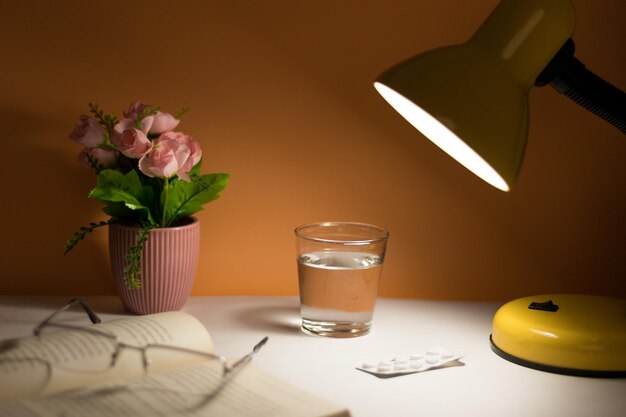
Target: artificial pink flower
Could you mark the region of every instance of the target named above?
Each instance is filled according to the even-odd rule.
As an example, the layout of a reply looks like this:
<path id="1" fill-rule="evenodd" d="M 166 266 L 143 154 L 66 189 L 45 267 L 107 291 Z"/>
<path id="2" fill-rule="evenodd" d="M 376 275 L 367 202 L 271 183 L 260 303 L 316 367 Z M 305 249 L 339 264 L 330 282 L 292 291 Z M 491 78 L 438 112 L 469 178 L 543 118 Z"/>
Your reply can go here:
<path id="1" fill-rule="evenodd" d="M 202 153 L 199 143 L 190 136 L 180 133 L 170 132 L 176 134 L 176 140 L 186 145 L 190 150 L 190 155 L 186 162 L 182 168 L 179 172 L 178 176 L 187 181 L 191 180 L 187 174 L 193 167 L 199 163 L 202 157 Z"/>
<path id="2" fill-rule="evenodd" d="M 177 175 L 182 179 L 186 181 L 190 180 L 187 174 L 202 158 L 202 152 L 199 144 L 192 137 L 179 132 L 166 132 L 161 135 L 159 139 L 168 140 L 175 140 L 185 145 L 189 148 L 190 152 L 189 158 L 179 170 Z"/>
<path id="3" fill-rule="evenodd" d="M 166 132 L 172 131 L 178 125 L 180 121 L 170 114 L 163 112 L 159 111 L 154 115 L 154 119 L 149 131 L 150 133 L 159 134 Z"/>
<path id="4" fill-rule="evenodd" d="M 94 148 L 103 143 L 105 130 L 95 119 L 82 114 L 76 122 L 73 132 L 69 136 L 72 140 L 88 148 Z"/>
<path id="5" fill-rule="evenodd" d="M 114 126 L 114 136 L 122 137 L 121 136 L 125 130 L 129 130 L 133 128 L 135 128 L 136 124 L 134 120 L 130 118 L 125 118 L 120 121 Z"/>
<path id="6" fill-rule="evenodd" d="M 80 163 L 89 168 L 94 168 L 93 163 L 98 167 L 105 168 L 111 168 L 117 163 L 118 157 L 118 153 L 112 149 L 100 148 L 83 148 L 77 158 Z"/>
<path id="7" fill-rule="evenodd" d="M 152 150 L 153 146 L 152 142 L 148 138 L 145 133 L 138 129 L 135 128 L 125 129 L 121 135 L 115 134 L 112 140 L 113 143 L 120 152 L 125 156 L 129 158 L 136 159 L 140 158 Z"/>
<path id="8" fill-rule="evenodd" d="M 122 154 L 130 158 L 137 159 L 144 155 L 152 149 L 152 143 L 147 137 L 148 130 L 152 124 L 153 116 L 143 118 L 140 124 L 140 129 L 136 129 L 136 122 L 130 118 L 124 118 L 114 126 L 111 142 L 117 147 Z"/>
<path id="9" fill-rule="evenodd" d="M 114 137 L 121 137 L 124 131 L 133 129 L 137 128 L 136 121 L 130 118 L 125 118 L 120 121 L 114 126 Z M 148 133 L 153 122 L 153 116 L 147 116 L 141 120 L 139 128 L 142 132 L 146 134 Z"/>
<path id="10" fill-rule="evenodd" d="M 181 170 L 187 161 L 191 152 L 187 145 L 183 144 L 175 139 L 162 136 L 154 142 L 154 146 L 151 152 L 143 156 L 139 161 L 139 169 L 146 175 L 150 177 L 167 178 L 181 174 Z"/>
<path id="11" fill-rule="evenodd" d="M 142 113 L 143 113 L 146 108 L 153 107 L 140 101 L 135 101 L 137 102 L 132 102 L 129 106 L 127 111 L 123 112 L 124 117 L 130 119 L 137 120 Z"/>
<path id="12" fill-rule="evenodd" d="M 148 134 L 151 130 L 154 120 L 155 116 L 151 115 L 143 118 L 140 123 L 140 128 L 144 133 Z"/>

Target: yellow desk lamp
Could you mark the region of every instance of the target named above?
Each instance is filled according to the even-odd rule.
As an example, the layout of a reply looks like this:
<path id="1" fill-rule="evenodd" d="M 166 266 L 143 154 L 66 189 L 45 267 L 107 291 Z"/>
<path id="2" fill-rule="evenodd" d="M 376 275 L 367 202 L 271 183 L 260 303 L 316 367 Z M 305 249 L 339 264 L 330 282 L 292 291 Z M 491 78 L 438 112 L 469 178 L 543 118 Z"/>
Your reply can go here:
<path id="1" fill-rule="evenodd" d="M 612 124 L 626 134 L 626 94 L 589 71 L 574 56 L 574 43 L 570 38 L 574 29 L 574 9 L 569 0 L 503 0 L 496 8 L 467 43 L 433 50 L 413 57 L 392 67 L 379 76 L 374 85 L 383 98 L 410 123 L 439 147 L 479 177 L 500 190 L 509 191 L 518 175 L 524 157 L 528 126 L 528 95 L 533 86 L 551 85 L 560 92 Z M 612 377 L 626 377 L 626 300 L 595 296 L 548 294 L 519 299 L 503 305 L 495 315 L 490 339 L 493 351 L 507 360 L 540 370 L 572 375 Z"/>

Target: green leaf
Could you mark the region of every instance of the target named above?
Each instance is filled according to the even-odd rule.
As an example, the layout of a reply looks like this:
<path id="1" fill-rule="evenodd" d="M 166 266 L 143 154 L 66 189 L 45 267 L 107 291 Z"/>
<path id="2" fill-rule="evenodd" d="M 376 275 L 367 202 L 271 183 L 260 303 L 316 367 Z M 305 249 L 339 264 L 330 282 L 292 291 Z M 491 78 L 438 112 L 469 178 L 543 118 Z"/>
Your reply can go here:
<path id="1" fill-rule="evenodd" d="M 121 186 L 123 180 L 124 174 L 116 170 L 108 169 L 102 171 L 98 174 L 97 181 L 97 186 L 106 186 L 110 185 L 115 186 Z"/>
<path id="2" fill-rule="evenodd" d="M 138 231 L 136 240 L 136 244 L 129 247 L 129 251 L 125 256 L 125 265 L 123 269 L 124 274 L 123 278 L 126 284 L 129 289 L 140 289 L 142 284 L 140 277 L 142 273 L 141 266 L 141 258 L 144 247 L 151 229 L 149 226 Z"/>
<path id="3" fill-rule="evenodd" d="M 84 226 L 80 227 L 80 231 L 74 233 L 73 238 L 68 240 L 65 246 L 64 250 L 64 254 L 66 254 L 76 246 L 80 241 L 84 239 L 88 233 L 92 233 L 96 228 L 108 225 L 114 223 L 113 219 L 108 221 L 101 221 L 97 223 L 92 222 L 89 226 Z"/>
<path id="4" fill-rule="evenodd" d="M 175 220 L 180 219 L 188 216 L 203 209 L 203 205 L 220 197 L 220 193 L 228 184 L 230 178 L 230 174 L 224 173 L 216 173 L 199 176 L 195 175 L 191 177 L 191 181 L 179 181 L 174 184 L 170 184 L 170 188 L 167 197 L 166 211 L 167 225 L 171 224 Z"/>
<path id="5" fill-rule="evenodd" d="M 183 107 L 179 112 L 174 115 L 174 116 L 176 119 L 180 119 L 181 117 L 182 116 L 190 110 L 190 108 L 188 107 Z"/>
<path id="6" fill-rule="evenodd" d="M 131 170 L 125 174 L 117 170 L 107 169 L 100 172 L 97 178 L 97 185 L 100 187 L 108 187 L 119 188 L 133 195 L 138 196 L 141 192 L 142 184 L 137 171 Z"/>
<path id="7" fill-rule="evenodd" d="M 129 221 L 140 221 L 140 217 L 138 213 L 134 210 L 129 209 L 123 202 L 105 202 L 105 206 L 102 211 L 113 218 L 122 219 Z"/>
<path id="8" fill-rule="evenodd" d="M 146 207 L 153 207 L 155 203 L 155 199 L 154 192 L 153 188 L 149 186 L 142 186 L 138 195 L 138 200 Z"/>
<path id="9" fill-rule="evenodd" d="M 90 191 L 89 198 L 96 199 L 105 202 L 122 202 L 129 208 L 134 210 L 142 208 L 143 206 L 136 197 L 120 188 L 111 186 L 99 186 Z"/>
<path id="10" fill-rule="evenodd" d="M 192 167 L 188 174 L 192 179 L 198 177 L 202 164 L 202 158 L 201 158 L 196 165 Z"/>
<path id="11" fill-rule="evenodd" d="M 135 196 L 140 197 L 142 190 L 142 185 L 137 172 L 138 171 L 132 170 L 122 177 L 121 188 L 126 191 Z"/>
<path id="12" fill-rule="evenodd" d="M 97 186 L 90 192 L 89 197 L 100 201 L 107 205 L 105 212 L 115 213 L 114 217 L 126 220 L 134 220 L 135 215 L 128 216 L 130 213 L 120 208 L 120 204 L 111 204 L 114 203 L 122 203 L 127 209 L 139 211 L 141 218 L 146 222 L 151 225 L 155 224 L 150 208 L 153 202 L 153 192 L 146 189 L 151 187 L 142 187 L 139 177 L 136 171 L 132 170 L 125 175 L 115 170 L 102 170 L 98 176 Z"/>

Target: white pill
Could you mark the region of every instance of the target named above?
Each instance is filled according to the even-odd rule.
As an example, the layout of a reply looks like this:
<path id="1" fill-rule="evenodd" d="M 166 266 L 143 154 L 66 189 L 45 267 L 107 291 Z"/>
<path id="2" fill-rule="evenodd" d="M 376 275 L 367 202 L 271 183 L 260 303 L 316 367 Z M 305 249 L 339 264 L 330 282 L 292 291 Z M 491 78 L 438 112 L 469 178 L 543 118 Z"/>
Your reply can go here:
<path id="1" fill-rule="evenodd" d="M 426 362 L 430 364 L 434 364 L 438 362 L 439 360 L 439 356 L 437 355 L 428 355 L 426 358 Z"/>
<path id="2" fill-rule="evenodd" d="M 430 347 L 426 352 L 427 355 L 440 355 L 442 351 L 443 350 L 439 347 Z"/>
<path id="3" fill-rule="evenodd" d="M 417 369 L 421 368 L 423 364 L 423 360 L 414 360 L 410 361 L 410 367 L 413 369 Z"/>
<path id="4" fill-rule="evenodd" d="M 407 370 L 408 368 L 408 362 L 406 361 L 395 361 L 394 364 L 393 368 L 398 371 Z"/>
<path id="5" fill-rule="evenodd" d="M 362 368 L 367 369 L 371 369 L 376 367 L 377 365 L 376 363 L 370 362 L 365 362 L 362 364 Z"/>
<path id="6" fill-rule="evenodd" d="M 387 372 L 391 370 L 392 368 L 392 363 L 388 362 L 381 362 L 378 364 L 377 371 L 380 372 Z"/>
<path id="7" fill-rule="evenodd" d="M 435 347 L 427 350 L 426 355 L 426 360 L 429 364 L 433 364 L 439 361 L 441 352 L 440 348 Z"/>
<path id="8" fill-rule="evenodd" d="M 412 354 L 409 359 L 412 360 L 423 360 L 424 356 L 424 354 Z"/>
<path id="9" fill-rule="evenodd" d="M 452 352 L 446 351 L 444 351 L 441 355 L 442 359 L 447 360 L 451 359 L 454 356 Z"/>

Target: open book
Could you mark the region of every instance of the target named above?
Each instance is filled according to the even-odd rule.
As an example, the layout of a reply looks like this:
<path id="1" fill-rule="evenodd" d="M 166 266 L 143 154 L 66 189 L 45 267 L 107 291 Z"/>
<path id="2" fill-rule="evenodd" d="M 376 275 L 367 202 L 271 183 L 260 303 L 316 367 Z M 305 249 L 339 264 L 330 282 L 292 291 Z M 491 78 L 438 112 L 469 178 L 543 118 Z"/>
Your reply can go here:
<path id="1" fill-rule="evenodd" d="M 63 329 L 58 331 L 47 331 L 39 337 L 34 336 L 0 342 L 0 416 L 23 417 L 82 416 L 105 417 L 140 416 L 166 416 L 267 417 L 308 416 L 313 417 L 350 416 L 347 410 L 304 392 L 274 377 L 250 364 L 245 365 L 224 379 L 222 364 L 205 356 L 169 349 L 149 349 L 149 372 L 145 372 L 142 351 L 133 349 L 122 349 L 116 358 L 115 365 L 111 366 L 111 343 L 104 338 L 92 336 L 89 332 Z M 93 328 L 115 335 L 129 345 L 142 346 L 149 344 L 169 345 L 201 352 L 214 353 L 213 344 L 209 334 L 202 324 L 192 316 L 181 312 L 170 312 L 158 314 L 120 319 L 97 325 Z"/>

